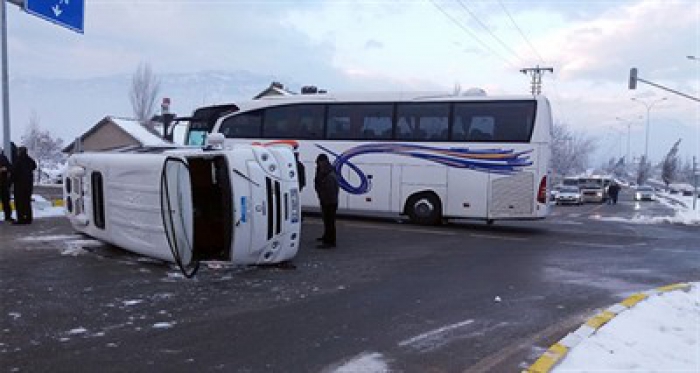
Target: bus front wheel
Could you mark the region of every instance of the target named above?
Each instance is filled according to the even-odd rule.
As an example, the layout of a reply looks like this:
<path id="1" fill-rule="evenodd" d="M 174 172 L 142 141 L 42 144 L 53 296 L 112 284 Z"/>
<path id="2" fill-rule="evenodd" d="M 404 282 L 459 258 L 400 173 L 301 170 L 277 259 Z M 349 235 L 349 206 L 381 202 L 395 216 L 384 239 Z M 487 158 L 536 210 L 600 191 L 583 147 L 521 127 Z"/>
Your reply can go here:
<path id="1" fill-rule="evenodd" d="M 433 193 L 421 193 L 413 196 L 408 200 L 406 207 L 407 214 L 412 222 L 423 225 L 436 225 L 440 223 L 442 218 L 442 212 L 441 203 L 439 197 Z"/>

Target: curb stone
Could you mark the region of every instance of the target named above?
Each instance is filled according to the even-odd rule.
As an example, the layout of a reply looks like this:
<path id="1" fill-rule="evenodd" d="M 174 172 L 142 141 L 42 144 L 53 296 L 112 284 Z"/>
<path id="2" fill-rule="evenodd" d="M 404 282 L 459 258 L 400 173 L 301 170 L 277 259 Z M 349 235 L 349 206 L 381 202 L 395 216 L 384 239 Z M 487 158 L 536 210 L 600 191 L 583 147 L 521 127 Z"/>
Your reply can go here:
<path id="1" fill-rule="evenodd" d="M 575 347 L 588 337 L 594 334 L 602 327 L 615 317 L 653 295 L 657 295 L 668 292 L 679 290 L 686 291 L 690 289 L 691 285 L 687 283 L 677 283 L 634 294 L 630 296 L 621 302 L 612 306 L 590 318 L 581 326 L 551 346 L 528 368 L 522 371 L 522 373 L 549 373 L 560 362 L 565 358 L 569 351 Z"/>

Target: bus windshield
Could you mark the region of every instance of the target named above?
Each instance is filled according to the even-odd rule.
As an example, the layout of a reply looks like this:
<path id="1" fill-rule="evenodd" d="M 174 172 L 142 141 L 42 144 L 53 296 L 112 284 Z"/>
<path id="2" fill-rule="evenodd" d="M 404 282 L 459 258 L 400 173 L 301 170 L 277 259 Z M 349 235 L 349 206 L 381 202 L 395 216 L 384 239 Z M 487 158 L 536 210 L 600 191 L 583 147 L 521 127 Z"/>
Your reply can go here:
<path id="1" fill-rule="evenodd" d="M 237 111 L 238 107 L 232 104 L 227 105 L 223 105 L 204 107 L 196 110 L 190 120 L 189 128 L 186 140 L 186 145 L 203 146 L 205 142 L 207 134 L 211 133 L 217 120 L 222 116 Z"/>

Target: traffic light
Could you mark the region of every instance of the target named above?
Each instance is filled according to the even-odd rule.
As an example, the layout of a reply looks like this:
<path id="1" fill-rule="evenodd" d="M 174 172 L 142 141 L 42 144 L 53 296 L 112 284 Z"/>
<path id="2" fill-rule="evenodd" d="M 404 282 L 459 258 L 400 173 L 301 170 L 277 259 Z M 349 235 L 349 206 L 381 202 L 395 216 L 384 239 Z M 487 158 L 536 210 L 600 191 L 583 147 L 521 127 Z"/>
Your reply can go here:
<path id="1" fill-rule="evenodd" d="M 638 72 L 637 68 L 631 68 L 630 70 L 629 85 L 629 89 L 631 90 L 635 90 L 637 86 L 637 78 Z"/>

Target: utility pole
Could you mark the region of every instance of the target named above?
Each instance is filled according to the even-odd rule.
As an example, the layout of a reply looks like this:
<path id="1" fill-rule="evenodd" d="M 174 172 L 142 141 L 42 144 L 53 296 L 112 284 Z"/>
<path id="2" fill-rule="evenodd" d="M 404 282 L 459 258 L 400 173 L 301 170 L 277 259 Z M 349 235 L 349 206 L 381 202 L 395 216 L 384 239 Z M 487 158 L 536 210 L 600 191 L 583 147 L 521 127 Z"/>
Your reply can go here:
<path id="1" fill-rule="evenodd" d="M 693 206 L 693 210 L 697 210 L 698 190 L 698 180 L 700 177 L 700 170 L 698 170 L 698 167 L 697 160 L 696 156 L 693 156 L 693 171 L 694 189 Z"/>
<path id="2" fill-rule="evenodd" d="M 0 46 L 2 57 L 2 69 L 1 78 L 2 82 L 3 130 L 3 135 L 4 143 L 3 147 L 4 153 L 10 162 L 15 162 L 12 158 L 10 131 L 9 86 L 8 66 L 7 45 L 7 6 L 5 0 L 0 0 L 0 29 L 1 37 Z"/>
<path id="3" fill-rule="evenodd" d="M 535 65 L 537 66 L 533 68 L 524 68 L 519 71 L 526 75 L 530 75 L 532 79 L 531 82 L 531 92 L 533 96 L 541 94 L 542 75 L 546 72 L 553 73 L 553 68 L 549 67 L 539 67 L 539 65 Z"/>

